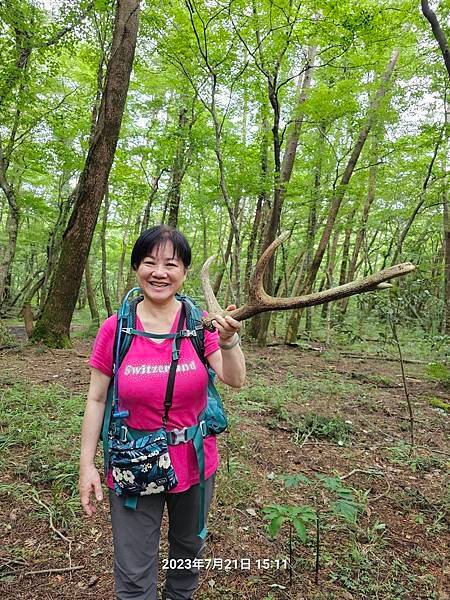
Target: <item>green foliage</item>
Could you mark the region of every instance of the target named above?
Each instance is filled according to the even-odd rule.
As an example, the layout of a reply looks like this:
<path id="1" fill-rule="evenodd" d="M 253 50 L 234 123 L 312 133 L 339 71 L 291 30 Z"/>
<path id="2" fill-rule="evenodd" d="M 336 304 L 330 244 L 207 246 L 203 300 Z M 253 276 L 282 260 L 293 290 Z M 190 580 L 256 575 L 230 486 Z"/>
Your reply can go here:
<path id="1" fill-rule="evenodd" d="M 427 399 L 427 403 L 431 406 L 435 408 L 438 408 L 442 410 L 447 413 L 449 413 L 450 411 L 450 403 L 446 402 L 440 398 L 434 397 L 432 397 Z"/>
<path id="2" fill-rule="evenodd" d="M 433 456 L 427 456 L 421 455 L 418 451 L 413 449 L 410 445 L 403 442 L 401 442 L 396 445 L 389 448 L 388 449 L 390 460 L 394 463 L 407 466 L 414 472 L 428 472 L 441 466 L 441 461 Z"/>
<path id="3" fill-rule="evenodd" d="M 283 523 L 290 523 L 294 528 L 298 536 L 302 543 L 306 543 L 307 539 L 307 529 L 308 525 L 316 520 L 316 514 L 314 509 L 307 505 L 297 506 L 295 507 L 283 505 L 271 504 L 263 509 L 265 516 L 270 522 L 268 526 L 268 532 L 271 537 L 276 537 Z"/>
<path id="4" fill-rule="evenodd" d="M 191 16 L 184 3 L 158 1 L 142 6 L 139 44 L 119 143 L 109 182 L 111 203 L 106 240 L 108 284 L 116 304 L 124 289 L 132 243 L 139 232 L 145 207 L 149 204 L 150 225 L 167 219 L 167 202 L 181 137 L 184 141 L 179 225 L 194 246 L 192 273 L 185 289 L 201 297 L 198 273 L 204 258 L 225 248 L 230 226 L 217 169 L 216 127 L 211 116 L 211 82 L 217 83 L 216 103 L 224 176 L 230 199 L 239 217 L 241 239 L 241 285 L 245 285 L 244 271 L 258 197 L 264 192 L 268 208 L 277 178 L 273 134 L 274 116 L 267 78 L 279 67 L 275 78 L 278 126 L 283 152 L 294 119 L 303 118 L 297 155 L 281 215 L 281 227 L 294 230 L 283 250 L 283 260 L 276 260 L 276 279 L 286 280 L 290 294 L 299 269 L 296 259 L 306 246 L 310 210 L 316 198 L 317 231 L 308 254 L 316 247 L 334 191 L 393 46 L 401 47 L 400 64 L 350 183 L 334 230 L 343 234 L 351 215 L 350 257 L 363 214 L 374 147 L 378 152 L 375 198 L 364 224 L 365 238 L 358 259 L 357 277 L 390 265 L 399 235 L 420 199 L 423 182 L 442 125 L 443 67 L 430 42 L 429 28 L 411 2 L 399 2 L 393 10 L 375 0 L 295 4 L 284 0 L 278 3 L 257 2 L 257 19 L 249 2 L 238 0 L 225 9 L 216 2 L 197 2 Z M 14 0 L 0 3 L 0 91 L 3 151 L 9 151 L 7 177 L 16 193 L 20 212 L 18 243 L 12 267 L 13 295 L 19 292 L 30 274 L 47 266 L 47 246 L 63 207 L 68 205 L 87 150 L 102 49 L 108 54 L 115 2 L 96 0 L 87 15 L 88 0 L 61 1 L 50 14 L 38 1 Z M 446 344 L 442 334 L 444 310 L 442 261 L 440 262 L 442 207 L 440 184 L 444 179 L 445 147 L 440 144 L 424 204 L 415 217 L 399 257 L 417 264 L 416 274 L 393 284 L 401 315 L 415 335 L 408 352 L 441 354 Z M 331 309 L 333 328 L 324 325 L 320 309 L 313 309 L 314 335 L 338 343 L 343 339 L 367 348 L 367 324 L 371 318 L 382 331 L 386 321 L 384 291 L 353 298 L 344 317 L 337 305 Z M 308 48 L 319 48 L 310 91 L 300 107 L 296 106 Z M 98 303 L 102 306 L 100 246 L 97 232 L 91 248 L 92 271 Z M 339 281 L 344 237 L 340 235 L 331 271 L 323 262 L 317 280 Z M 8 206 L 3 193 L 0 216 L 0 246 L 8 242 Z M 219 294 L 221 300 L 236 293 L 236 277 L 232 273 L 230 285 L 225 279 Z M 190 126 L 180 135 L 179 116 L 185 109 Z M 275 318 L 278 336 L 284 336 L 285 315 Z M 375 334 L 384 349 L 389 351 L 389 336 Z M 263 148 L 267 151 L 267 173 L 261 175 Z M 285 418 L 282 408 L 274 406 L 275 418 Z M 26 69 L 20 69 L 20 56 L 27 54 Z M 437 10 L 445 22 L 446 13 L 441 3 Z M 85 288 L 80 287 L 80 304 L 84 302 Z M 68 340 L 45 340 L 55 346 Z M 152 186 L 158 176 L 158 188 L 153 195 Z"/>
<path id="5" fill-rule="evenodd" d="M 8 329 L 5 324 L 0 321 L 0 348 L 5 348 L 12 347 L 16 345 L 16 341 L 15 340 Z"/>
<path id="6" fill-rule="evenodd" d="M 411 573 L 408 562 L 395 558 L 389 563 L 389 573 L 382 578 L 377 577 L 379 566 L 377 554 L 366 554 L 362 549 L 355 545 L 335 565 L 331 574 L 331 580 L 344 588 L 347 592 L 362 598 L 378 597 L 387 600 L 406 600 L 412 597 L 419 597 L 431 600 L 438 600 L 436 589 L 436 580 L 433 576 L 419 577 Z"/>
<path id="7" fill-rule="evenodd" d="M 284 523 L 291 525 L 302 543 L 306 544 L 308 537 L 308 529 L 313 523 L 317 528 L 317 521 L 319 517 L 319 508 L 317 504 L 317 497 L 319 490 L 326 495 L 327 501 L 326 505 L 320 509 L 320 518 L 331 518 L 331 515 L 351 525 L 355 525 L 358 517 L 363 507 L 363 503 L 355 498 L 355 491 L 344 486 L 340 478 L 317 474 L 313 480 L 300 473 L 296 474 L 281 475 L 279 478 L 287 488 L 303 485 L 312 492 L 316 499 L 316 506 L 305 505 L 297 506 L 272 504 L 264 508 L 265 519 L 270 521 L 267 529 L 270 537 L 276 537 Z"/>
<path id="8" fill-rule="evenodd" d="M 429 363 L 426 368 L 426 372 L 428 376 L 431 380 L 436 381 L 440 383 L 446 387 L 450 387 L 450 368 L 443 363 Z"/>
<path id="9" fill-rule="evenodd" d="M 323 415 L 319 415 L 311 413 L 304 416 L 301 423 L 298 428 L 298 434 L 304 435 L 308 435 L 313 438 L 318 439 L 327 439 L 342 445 L 348 441 L 352 431 L 352 424 L 344 420 L 340 417 L 330 417 Z"/>
<path id="10" fill-rule="evenodd" d="M 63 491 L 71 496 L 76 492 L 78 464 L 78 445 L 76 441 L 79 437 L 84 406 L 84 399 L 73 394 L 58 386 L 45 387 L 31 384 L 14 384 L 1 391 L 0 400 L 2 423 L 1 445 L 3 449 L 1 456 L 0 463 L 3 472 L 9 472 L 19 480 L 34 485 L 49 486 L 58 497 Z"/>

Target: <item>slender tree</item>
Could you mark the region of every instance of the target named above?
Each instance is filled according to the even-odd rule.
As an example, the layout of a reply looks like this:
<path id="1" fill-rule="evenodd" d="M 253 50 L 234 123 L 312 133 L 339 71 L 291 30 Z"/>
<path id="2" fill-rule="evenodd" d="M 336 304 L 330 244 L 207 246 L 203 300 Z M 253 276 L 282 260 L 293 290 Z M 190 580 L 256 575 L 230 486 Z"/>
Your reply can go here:
<path id="1" fill-rule="evenodd" d="M 432 31 L 435 38 L 439 45 L 449 77 L 450 79 L 450 52 L 448 42 L 444 32 L 440 25 L 439 21 L 434 11 L 430 8 L 428 0 L 421 0 L 421 6 L 422 12 L 431 25 Z"/>
<path id="2" fill-rule="evenodd" d="M 36 325 L 33 336 L 33 340 L 41 340 L 49 345 L 58 347 L 70 345 L 70 325 L 94 231 L 115 153 L 125 105 L 136 45 L 139 17 L 140 0 L 118 0 L 116 9 L 115 22 L 110 57 L 108 62 L 106 78 L 94 138 L 90 145 L 84 168 L 80 176 L 78 191 L 73 210 L 63 238 L 62 248 L 54 279 L 40 318 Z"/>

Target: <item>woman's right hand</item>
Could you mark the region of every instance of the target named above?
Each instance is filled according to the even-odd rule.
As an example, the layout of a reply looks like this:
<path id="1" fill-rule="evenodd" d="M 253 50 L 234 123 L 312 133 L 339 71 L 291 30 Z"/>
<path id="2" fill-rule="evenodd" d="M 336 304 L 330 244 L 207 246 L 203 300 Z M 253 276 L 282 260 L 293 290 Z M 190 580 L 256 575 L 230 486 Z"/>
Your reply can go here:
<path id="1" fill-rule="evenodd" d="M 80 501 L 84 511 L 87 516 L 90 517 L 95 513 L 96 509 L 90 494 L 94 493 L 97 501 L 100 502 L 103 500 L 103 494 L 100 477 L 99 473 L 94 464 L 84 467 L 80 467 L 79 484 Z"/>

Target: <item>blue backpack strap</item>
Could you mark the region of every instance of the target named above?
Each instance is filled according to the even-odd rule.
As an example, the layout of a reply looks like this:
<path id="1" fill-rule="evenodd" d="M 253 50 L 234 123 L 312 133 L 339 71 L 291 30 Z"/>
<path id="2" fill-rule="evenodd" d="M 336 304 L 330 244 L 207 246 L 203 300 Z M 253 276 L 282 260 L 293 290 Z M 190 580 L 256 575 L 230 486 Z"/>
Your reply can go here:
<path id="1" fill-rule="evenodd" d="M 189 329 L 198 331 L 196 337 L 191 337 L 191 341 L 199 358 L 204 365 L 208 373 L 208 405 L 212 398 L 219 397 L 214 384 L 215 372 L 209 365 L 205 356 L 204 335 L 204 327 L 202 323 L 203 312 L 190 297 L 185 295 L 177 295 L 177 299 L 184 303 L 186 311 L 186 324 Z M 205 539 L 207 533 L 205 507 L 205 462 L 203 438 L 210 433 L 207 432 L 203 418 L 206 413 L 206 408 L 199 417 L 199 425 L 189 428 L 193 434 L 192 439 L 198 465 L 199 475 L 200 494 L 199 513 L 198 519 L 199 525 L 198 535 L 201 539 Z M 188 439 L 191 439 L 190 432 L 188 429 Z"/>
<path id="2" fill-rule="evenodd" d="M 129 301 L 129 297 L 140 290 L 140 288 L 134 288 L 127 293 L 117 313 L 117 322 L 113 350 L 113 373 L 118 369 L 130 347 L 132 339 L 132 336 L 123 331 L 124 328 L 134 328 L 136 323 L 136 312 L 137 304 L 142 300 L 142 296 L 138 296 Z M 103 445 L 103 451 L 105 475 L 107 474 L 109 463 L 108 436 L 111 425 L 112 415 L 115 408 L 115 399 L 117 399 L 117 384 L 116 379 L 113 375 L 108 388 L 107 397 L 101 431 L 101 438 Z"/>
<path id="3" fill-rule="evenodd" d="M 186 318 L 186 325 L 189 330 L 195 330 L 198 335 L 191 337 L 191 341 L 198 356 L 208 370 L 208 364 L 204 354 L 204 328 L 202 322 L 202 312 L 193 299 L 186 295 L 176 294 L 177 299 L 185 304 Z"/>

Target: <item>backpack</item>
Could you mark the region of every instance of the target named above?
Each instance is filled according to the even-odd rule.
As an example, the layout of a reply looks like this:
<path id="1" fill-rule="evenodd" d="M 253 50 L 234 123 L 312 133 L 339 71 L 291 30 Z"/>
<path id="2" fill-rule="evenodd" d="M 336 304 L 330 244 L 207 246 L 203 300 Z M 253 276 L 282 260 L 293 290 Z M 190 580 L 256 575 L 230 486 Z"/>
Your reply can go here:
<path id="1" fill-rule="evenodd" d="M 184 304 L 186 316 L 186 329 L 179 332 L 180 337 L 188 337 L 208 374 L 207 405 L 198 418 L 197 424 L 180 430 L 168 438 L 169 446 L 192 440 L 196 454 L 199 469 L 200 481 L 199 535 L 203 540 L 206 535 L 206 531 L 204 508 L 204 494 L 205 490 L 203 441 L 204 437 L 221 433 L 227 429 L 228 424 L 221 399 L 214 382 L 216 374 L 209 365 L 204 354 L 204 327 L 202 321 L 202 312 L 193 299 L 186 295 L 176 294 L 176 299 Z M 140 292 L 140 288 L 134 288 L 127 293 L 122 304 L 117 313 L 117 325 L 115 334 L 113 360 L 113 374 L 117 373 L 130 346 L 134 335 L 143 335 L 135 330 L 137 304 L 144 299 L 142 294 L 129 299 L 134 293 Z M 105 474 L 109 471 L 109 447 L 108 443 L 113 420 L 128 416 L 127 411 L 113 411 L 113 407 L 117 405 L 113 400 L 118 398 L 118 383 L 117 378 L 114 374 L 108 389 L 107 398 L 101 432 L 103 447 Z M 126 496 L 124 504 L 127 508 L 136 509 L 138 496 Z M 147 337 L 162 339 L 175 336 L 174 334 L 147 334 Z M 174 338 L 173 352 L 176 352 Z"/>

